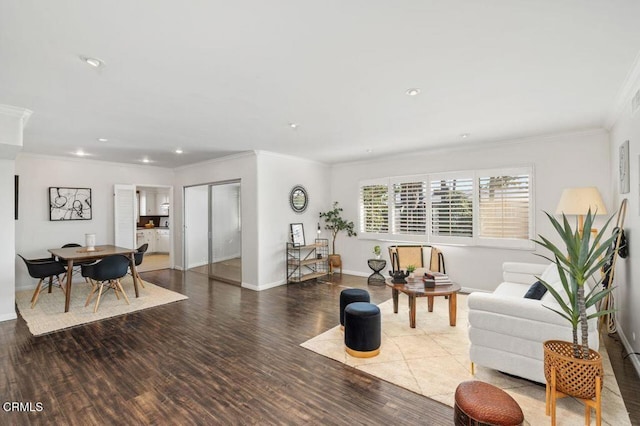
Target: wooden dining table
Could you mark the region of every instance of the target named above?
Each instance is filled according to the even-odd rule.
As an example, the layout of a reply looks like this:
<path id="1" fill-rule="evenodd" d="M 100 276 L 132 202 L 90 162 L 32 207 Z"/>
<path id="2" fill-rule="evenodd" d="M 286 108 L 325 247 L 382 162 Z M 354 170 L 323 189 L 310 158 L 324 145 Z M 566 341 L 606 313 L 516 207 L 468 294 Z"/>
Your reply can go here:
<path id="1" fill-rule="evenodd" d="M 72 275 L 74 262 L 79 261 L 83 261 L 98 260 L 113 255 L 124 255 L 128 257 L 130 261 L 130 266 L 132 274 L 135 292 L 135 296 L 139 298 L 139 293 L 136 269 L 134 255 L 137 249 L 129 249 L 112 245 L 100 245 L 95 247 L 94 250 L 90 250 L 86 247 L 70 247 L 47 249 L 51 254 L 57 258 L 67 262 L 67 279 L 65 291 L 65 312 L 69 311 L 70 298 L 72 283 Z"/>

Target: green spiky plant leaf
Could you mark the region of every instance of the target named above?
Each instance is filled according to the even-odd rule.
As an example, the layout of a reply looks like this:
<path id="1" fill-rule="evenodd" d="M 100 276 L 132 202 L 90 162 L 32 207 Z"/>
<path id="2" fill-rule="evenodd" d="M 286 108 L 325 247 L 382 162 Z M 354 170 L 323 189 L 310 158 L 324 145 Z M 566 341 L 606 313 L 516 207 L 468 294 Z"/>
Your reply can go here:
<path id="1" fill-rule="evenodd" d="M 562 291 L 555 290 L 552 285 L 543 280 L 539 280 L 552 295 L 561 309 L 548 308 L 561 316 L 571 323 L 573 335 L 573 354 L 575 358 L 588 359 L 589 354 L 588 335 L 588 320 L 612 313 L 613 309 L 598 309 L 598 303 L 613 290 L 612 286 L 604 290 L 601 286 L 602 278 L 598 273 L 609 258 L 603 255 L 616 238 L 615 234 L 603 240 L 606 229 L 612 220 L 613 216 L 607 220 L 600 233 L 592 241 L 590 231 L 596 215 L 589 210 L 584 222 L 585 233 L 572 228 L 564 213 L 561 222 L 545 211 L 545 213 L 564 244 L 564 249 L 559 248 L 548 239 L 540 235 L 538 240 L 532 240 L 537 244 L 551 252 L 552 256 L 539 255 L 556 265 L 562 285 Z M 586 294 L 584 284 L 590 280 L 594 282 L 593 289 Z M 587 316 L 587 309 L 596 306 L 596 312 Z M 578 327 L 580 327 L 581 341 L 578 341 Z"/>

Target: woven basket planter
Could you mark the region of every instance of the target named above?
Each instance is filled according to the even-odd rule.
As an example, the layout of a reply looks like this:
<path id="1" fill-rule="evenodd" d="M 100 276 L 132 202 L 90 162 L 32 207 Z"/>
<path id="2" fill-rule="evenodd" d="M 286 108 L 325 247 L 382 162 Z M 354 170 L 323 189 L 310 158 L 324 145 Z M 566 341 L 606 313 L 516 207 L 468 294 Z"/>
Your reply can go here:
<path id="1" fill-rule="evenodd" d="M 602 363 L 602 357 L 596 350 L 589 349 L 589 359 L 581 359 L 573 357 L 573 346 L 571 342 L 555 340 L 550 340 L 543 343 L 544 351 L 544 372 L 547 383 L 551 383 L 551 370 L 554 365 L 556 369 L 556 389 L 568 395 L 585 399 L 593 399 L 596 395 L 596 376 L 603 378 L 604 373 Z M 603 381 L 601 380 L 601 390 Z"/>

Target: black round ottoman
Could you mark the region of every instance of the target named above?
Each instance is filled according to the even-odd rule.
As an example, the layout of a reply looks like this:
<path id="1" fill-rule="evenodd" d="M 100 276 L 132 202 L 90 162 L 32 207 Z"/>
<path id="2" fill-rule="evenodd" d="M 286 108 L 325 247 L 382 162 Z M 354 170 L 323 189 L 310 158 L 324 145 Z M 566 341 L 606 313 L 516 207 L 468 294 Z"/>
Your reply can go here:
<path id="1" fill-rule="evenodd" d="M 356 302 L 370 302 L 370 296 L 367 290 L 354 288 L 342 290 L 340 294 L 340 323 L 343 329 L 344 325 L 344 311 L 345 307 L 351 303 Z"/>
<path id="2" fill-rule="evenodd" d="M 365 302 L 355 302 L 348 305 L 344 311 L 344 323 L 345 331 L 344 338 L 347 353 L 353 357 L 364 358 L 374 357 L 379 354 L 381 342 L 381 318 L 380 309 L 376 305 Z"/>

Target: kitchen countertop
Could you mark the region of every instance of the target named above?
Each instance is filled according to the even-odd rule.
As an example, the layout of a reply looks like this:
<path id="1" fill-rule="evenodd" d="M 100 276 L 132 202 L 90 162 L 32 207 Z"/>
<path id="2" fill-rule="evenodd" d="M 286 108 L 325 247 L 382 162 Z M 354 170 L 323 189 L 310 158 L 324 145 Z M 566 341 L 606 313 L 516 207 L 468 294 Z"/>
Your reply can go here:
<path id="1" fill-rule="evenodd" d="M 150 229 L 148 230 L 157 229 L 168 230 L 171 228 L 169 227 L 155 226 L 151 228 L 141 227 L 137 227 L 137 230 L 143 230 Z"/>

